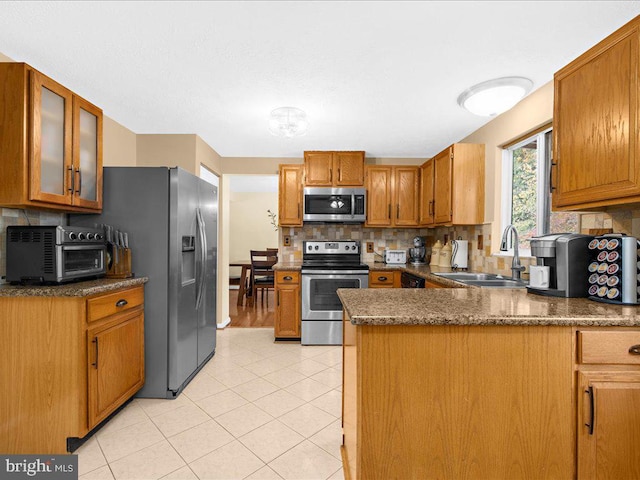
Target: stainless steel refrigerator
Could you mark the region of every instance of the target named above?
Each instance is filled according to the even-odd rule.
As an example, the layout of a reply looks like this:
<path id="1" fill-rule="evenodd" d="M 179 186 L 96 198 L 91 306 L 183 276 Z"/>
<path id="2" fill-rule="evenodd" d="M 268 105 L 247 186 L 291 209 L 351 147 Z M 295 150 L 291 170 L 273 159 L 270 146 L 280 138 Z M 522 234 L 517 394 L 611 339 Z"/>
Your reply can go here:
<path id="1" fill-rule="evenodd" d="M 134 275 L 150 277 L 145 287 L 145 385 L 136 396 L 148 398 L 175 398 L 216 351 L 216 316 L 217 218 L 218 202 L 216 187 L 180 168 L 152 167 L 105 167 L 103 171 L 103 213 L 98 215 L 69 215 L 70 225 L 99 226 L 104 223 L 128 234 Z"/>

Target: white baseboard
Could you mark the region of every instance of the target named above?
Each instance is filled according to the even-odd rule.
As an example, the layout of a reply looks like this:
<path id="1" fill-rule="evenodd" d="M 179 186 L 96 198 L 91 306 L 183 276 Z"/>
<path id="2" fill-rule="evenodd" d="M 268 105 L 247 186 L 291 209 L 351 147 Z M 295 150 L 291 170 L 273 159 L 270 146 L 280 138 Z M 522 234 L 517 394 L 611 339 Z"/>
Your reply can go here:
<path id="1" fill-rule="evenodd" d="M 222 329 L 229 325 L 231 321 L 230 317 L 227 317 L 222 323 L 218 323 L 217 325 L 217 329 Z"/>

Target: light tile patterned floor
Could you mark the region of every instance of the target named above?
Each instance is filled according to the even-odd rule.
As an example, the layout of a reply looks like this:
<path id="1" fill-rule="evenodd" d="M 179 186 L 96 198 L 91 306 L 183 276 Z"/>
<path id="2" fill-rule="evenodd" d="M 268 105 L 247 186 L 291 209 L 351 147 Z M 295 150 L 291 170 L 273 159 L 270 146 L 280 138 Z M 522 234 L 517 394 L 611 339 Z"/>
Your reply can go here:
<path id="1" fill-rule="evenodd" d="M 216 354 L 176 400 L 135 399 L 76 452 L 79 456 L 79 478 L 83 480 L 101 479 L 122 480 L 172 479 L 176 480 L 239 479 L 331 480 L 343 479 L 340 451 L 341 435 L 341 347 L 319 346 L 302 346 L 296 343 L 273 344 L 273 328 L 228 328 L 218 331 Z"/>

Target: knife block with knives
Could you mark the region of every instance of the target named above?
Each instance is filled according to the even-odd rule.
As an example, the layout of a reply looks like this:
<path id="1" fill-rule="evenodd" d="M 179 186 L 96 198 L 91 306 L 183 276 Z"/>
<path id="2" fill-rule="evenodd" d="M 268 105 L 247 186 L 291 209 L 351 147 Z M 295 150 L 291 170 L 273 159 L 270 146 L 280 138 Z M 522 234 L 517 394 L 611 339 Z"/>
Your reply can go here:
<path id="1" fill-rule="evenodd" d="M 107 250 L 107 270 L 106 277 L 113 278 L 128 278 L 133 276 L 131 265 L 131 253 L 128 240 L 128 234 L 113 229 L 113 226 L 104 225 Z"/>

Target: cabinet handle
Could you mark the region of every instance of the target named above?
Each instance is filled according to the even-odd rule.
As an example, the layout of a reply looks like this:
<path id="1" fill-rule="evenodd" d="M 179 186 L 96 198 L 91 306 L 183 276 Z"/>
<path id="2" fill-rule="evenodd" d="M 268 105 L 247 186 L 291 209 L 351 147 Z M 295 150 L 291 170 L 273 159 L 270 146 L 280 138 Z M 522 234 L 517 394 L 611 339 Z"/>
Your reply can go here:
<path id="1" fill-rule="evenodd" d="M 558 165 L 552 161 L 550 166 L 549 175 L 549 179 L 550 193 L 557 189 L 556 188 L 553 184 L 553 167 Z"/>
<path id="2" fill-rule="evenodd" d="M 98 339 L 97 337 L 92 340 L 92 343 L 96 344 L 95 345 L 95 363 L 92 363 L 92 367 L 93 365 L 97 370 L 98 368 L 98 351 L 99 353 L 98 344 Z"/>
<path id="3" fill-rule="evenodd" d="M 433 212 L 433 201 L 429 201 L 428 208 L 428 215 L 431 216 Z"/>
<path id="4" fill-rule="evenodd" d="M 397 206 L 396 219 L 399 219 L 399 212 L 400 208 L 398 203 Z"/>
<path id="5" fill-rule="evenodd" d="M 127 300 L 123 299 L 118 300 L 115 305 L 117 307 L 122 307 L 127 305 L 128 304 Z"/>
<path id="6" fill-rule="evenodd" d="M 388 207 L 388 217 L 390 221 L 391 219 L 391 204 L 389 204 Z"/>
<path id="7" fill-rule="evenodd" d="M 640 355 L 640 344 L 639 344 L 631 346 L 628 350 L 628 353 L 632 355 Z"/>
<path id="8" fill-rule="evenodd" d="M 298 203 L 297 206 L 297 217 L 299 220 L 301 216 L 300 211 L 300 203 Z"/>
<path id="9" fill-rule="evenodd" d="M 334 182 L 333 181 L 332 168 L 330 168 L 330 183 Z"/>
<path id="10" fill-rule="evenodd" d="M 388 278 L 385 276 L 379 276 L 378 279 L 378 281 L 387 281 Z"/>
<path id="11" fill-rule="evenodd" d="M 69 183 L 68 181 L 69 186 L 68 191 L 71 192 L 72 195 L 74 191 L 75 177 L 73 171 L 73 167 L 68 167 L 69 177 Z"/>
<path id="12" fill-rule="evenodd" d="M 293 279 L 292 276 L 285 276 L 284 275 L 283 280 L 287 281 L 291 281 Z"/>
<path id="13" fill-rule="evenodd" d="M 279 308 L 280 304 L 280 290 L 278 290 L 277 295 L 277 305 Z"/>
<path id="14" fill-rule="evenodd" d="M 587 395 L 588 393 L 590 405 L 590 418 L 589 423 L 585 423 L 585 426 L 589 428 L 589 435 L 593 435 L 594 427 L 594 417 L 595 413 L 594 408 L 594 398 L 593 387 L 589 385 L 588 390 L 584 390 Z"/>
<path id="15" fill-rule="evenodd" d="M 76 173 L 78 177 L 78 188 L 75 192 L 79 195 L 81 195 L 82 179 L 82 177 L 80 169 L 76 169 Z"/>
<path id="16" fill-rule="evenodd" d="M 342 179 L 341 170 L 342 169 L 338 168 L 338 179 L 341 183 Z"/>

